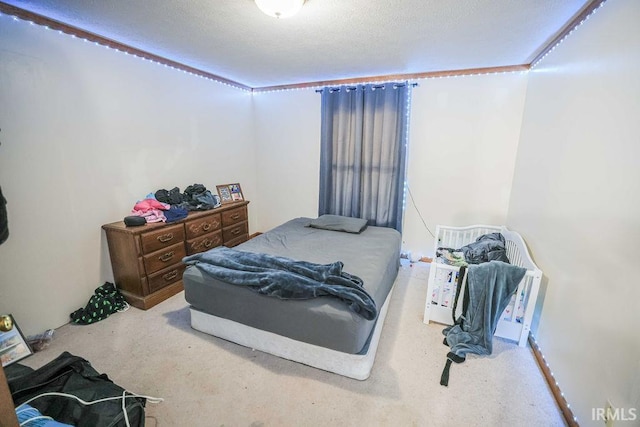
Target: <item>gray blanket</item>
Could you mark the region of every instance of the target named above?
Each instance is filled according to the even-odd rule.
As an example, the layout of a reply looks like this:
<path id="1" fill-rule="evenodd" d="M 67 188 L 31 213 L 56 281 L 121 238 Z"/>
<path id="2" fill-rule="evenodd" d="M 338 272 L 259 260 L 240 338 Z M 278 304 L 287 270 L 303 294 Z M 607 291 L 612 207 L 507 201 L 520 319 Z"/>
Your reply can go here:
<path id="1" fill-rule="evenodd" d="M 499 320 L 510 299 L 517 289 L 520 282 L 526 274 L 526 269 L 499 261 L 492 261 L 487 263 L 469 266 L 467 283 L 468 295 L 468 306 L 461 321 L 443 330 L 445 337 L 445 342 L 450 348 L 446 367 L 441 380 L 441 385 L 448 385 L 448 373 L 451 362 L 461 363 L 465 360 L 467 352 L 482 355 L 492 354 L 492 340 Z"/>
<path id="2" fill-rule="evenodd" d="M 464 246 L 457 250 L 464 253 L 464 257 L 467 263 L 472 264 L 478 264 L 488 262 L 494 260 L 509 263 L 509 260 L 506 254 L 506 248 L 504 236 L 500 233 L 496 232 L 483 235 L 477 238 L 476 241 Z"/>
<path id="3" fill-rule="evenodd" d="M 244 286 L 257 293 L 282 299 L 308 299 L 323 296 L 330 296 L 343 300 L 351 310 L 368 320 L 374 320 L 377 315 L 376 303 L 364 289 L 361 278 L 342 271 L 343 263 L 338 261 L 330 264 L 318 264 L 260 253 L 246 252 L 219 246 L 209 251 L 185 257 L 182 261 L 188 265 L 194 265 L 205 273 L 219 280 L 230 284 Z"/>

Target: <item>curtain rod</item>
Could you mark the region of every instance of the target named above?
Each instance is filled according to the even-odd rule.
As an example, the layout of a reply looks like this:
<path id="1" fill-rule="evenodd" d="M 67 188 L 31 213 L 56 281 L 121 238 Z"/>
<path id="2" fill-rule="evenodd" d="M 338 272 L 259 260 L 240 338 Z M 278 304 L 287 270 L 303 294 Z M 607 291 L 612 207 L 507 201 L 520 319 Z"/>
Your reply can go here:
<path id="1" fill-rule="evenodd" d="M 390 83 L 383 83 L 385 84 L 380 84 L 374 85 L 371 87 L 378 89 L 384 89 L 386 84 L 392 84 Z M 392 83 L 394 87 L 394 89 L 399 87 L 403 87 L 407 84 L 403 83 Z M 357 86 L 348 85 L 344 85 L 348 89 L 355 90 Z M 340 89 L 340 87 L 334 87 L 329 89 L 332 92 L 341 90 Z M 418 83 L 409 83 L 410 87 L 414 87 L 418 86 Z M 315 92 L 317 93 L 321 93 L 324 89 L 316 89 Z"/>

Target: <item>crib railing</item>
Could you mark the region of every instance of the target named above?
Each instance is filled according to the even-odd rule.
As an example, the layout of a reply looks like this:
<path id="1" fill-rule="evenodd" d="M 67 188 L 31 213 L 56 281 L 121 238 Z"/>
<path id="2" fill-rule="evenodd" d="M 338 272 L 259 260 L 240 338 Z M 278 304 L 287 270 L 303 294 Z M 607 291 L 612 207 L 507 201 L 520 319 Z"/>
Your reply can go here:
<path id="1" fill-rule="evenodd" d="M 440 247 L 453 248 L 459 248 L 474 241 L 482 235 L 501 231 L 501 227 L 495 226 L 473 225 L 475 226 L 461 227 L 438 226 L 436 230 L 437 241 L 436 248 Z"/>
<path id="2" fill-rule="evenodd" d="M 506 244 L 506 252 L 511 264 L 526 268 L 527 272 L 520 283 L 516 292 L 498 322 L 495 335 L 501 337 L 517 341 L 520 346 L 525 346 L 530 329 L 542 275 L 541 270 L 535 265 L 521 236 L 516 232 L 509 230 L 503 226 L 475 225 L 466 227 L 437 226 L 435 250 L 439 247 L 446 247 L 456 249 L 474 241 L 482 235 L 499 231 L 505 238 Z M 438 263 L 435 258 L 430 268 L 428 288 L 424 314 L 424 323 L 435 322 L 446 324 L 453 324 L 452 312 L 459 267 Z"/>

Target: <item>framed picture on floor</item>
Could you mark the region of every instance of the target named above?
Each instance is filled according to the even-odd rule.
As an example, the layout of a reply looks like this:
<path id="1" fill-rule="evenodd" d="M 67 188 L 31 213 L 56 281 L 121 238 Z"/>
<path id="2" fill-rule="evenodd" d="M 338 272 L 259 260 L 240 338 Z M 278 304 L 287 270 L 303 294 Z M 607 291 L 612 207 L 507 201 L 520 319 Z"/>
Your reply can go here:
<path id="1" fill-rule="evenodd" d="M 33 354 L 33 352 L 11 314 L 0 315 L 0 360 L 3 367 L 7 366 L 22 359 Z"/>

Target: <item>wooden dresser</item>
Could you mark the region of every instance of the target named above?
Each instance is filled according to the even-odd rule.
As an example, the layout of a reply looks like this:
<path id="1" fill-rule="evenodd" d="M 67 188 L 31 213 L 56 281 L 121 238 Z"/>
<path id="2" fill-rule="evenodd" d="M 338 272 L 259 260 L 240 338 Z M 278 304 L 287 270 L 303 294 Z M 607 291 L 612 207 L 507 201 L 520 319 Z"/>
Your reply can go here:
<path id="1" fill-rule="evenodd" d="M 116 286 L 131 305 L 146 310 L 183 290 L 182 275 L 186 267 L 181 261 L 183 257 L 210 249 L 221 245 L 233 247 L 249 239 L 247 201 L 231 203 L 208 211 L 194 211 L 189 213 L 186 219 L 170 223 L 151 223 L 136 227 L 128 227 L 121 221 L 103 225 L 106 234 L 114 277 Z"/>

